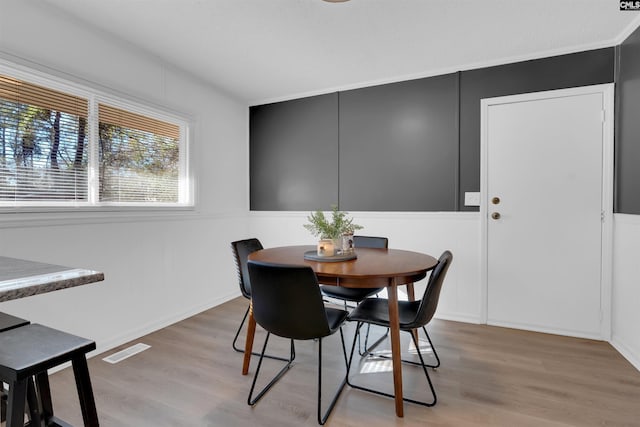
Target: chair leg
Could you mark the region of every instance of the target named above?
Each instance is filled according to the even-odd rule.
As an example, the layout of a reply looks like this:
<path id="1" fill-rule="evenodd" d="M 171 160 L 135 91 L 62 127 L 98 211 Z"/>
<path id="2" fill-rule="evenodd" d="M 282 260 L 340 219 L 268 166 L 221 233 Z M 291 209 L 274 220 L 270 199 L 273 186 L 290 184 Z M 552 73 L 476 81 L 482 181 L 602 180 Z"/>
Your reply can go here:
<path id="1" fill-rule="evenodd" d="M 422 368 L 428 382 L 433 398 L 432 402 L 422 402 L 409 399 L 406 399 L 407 401 L 418 404 L 426 406 L 434 406 L 437 402 L 437 396 L 432 382 L 429 375 L 428 371 L 427 366 L 424 361 L 422 354 L 419 348 L 419 344 L 414 334 L 409 332 L 413 340 L 416 347 L 417 353 L 421 362 Z"/>
<path id="2" fill-rule="evenodd" d="M 431 349 L 434 355 L 436 360 L 436 364 L 434 365 L 427 365 L 429 364 L 425 365 L 434 369 L 439 367 L 440 365 L 440 360 L 435 348 L 427 331 L 425 327 L 423 326 L 422 328 L 426 336 L 429 343 Z"/>
<path id="3" fill-rule="evenodd" d="M 250 308 L 248 305 L 244 315 L 242 320 L 238 328 L 233 341 L 232 344 L 233 349 L 237 352 L 243 353 L 244 351 L 245 350 L 235 346 L 242 328 L 248 316 Z"/>
<path id="4" fill-rule="evenodd" d="M 360 345 L 360 334 L 358 334 L 358 339 L 359 341 L 358 348 L 360 356 L 366 356 L 367 354 L 371 354 L 374 349 L 381 343 L 385 340 L 389 333 L 389 328 L 385 328 L 386 330 L 384 334 L 380 337 L 370 346 L 368 346 L 369 335 L 371 326 L 370 324 L 367 324 L 367 332 L 365 337 L 364 348 L 361 352 Z"/>
<path id="5" fill-rule="evenodd" d="M 425 334 L 430 345 L 432 351 L 436 360 L 436 364 L 427 364 L 422 361 L 422 363 L 417 362 L 409 360 L 402 360 L 403 363 L 410 364 L 416 366 L 423 366 L 429 367 L 435 369 L 440 366 L 440 360 L 435 348 L 433 345 L 429 335 L 425 327 L 423 325 L 422 329 Z M 421 353 L 419 350 L 418 343 L 415 343 L 415 336 L 412 334 L 414 337 L 413 341 L 414 341 L 416 348 L 416 352 L 417 350 L 419 356 L 422 357 Z M 382 358 L 386 358 L 389 356 L 383 355 L 378 356 Z"/>
<path id="6" fill-rule="evenodd" d="M 360 335 L 358 335 L 359 343 L 359 354 L 363 357 L 372 352 L 375 347 L 376 347 L 388 336 L 390 329 L 386 327 L 386 330 L 384 334 L 369 347 L 368 346 L 368 342 L 371 324 L 367 324 L 367 333 L 365 339 L 364 347 L 364 351 L 360 351 Z M 378 293 L 374 297 L 379 298 Z"/>
<path id="7" fill-rule="evenodd" d="M 382 354 L 376 354 L 371 351 L 385 338 L 388 333 L 388 328 L 387 333 L 366 350 L 364 354 L 360 352 L 360 355 L 364 357 L 368 355 L 374 356 L 380 358 L 386 359 L 390 359 L 390 356 Z M 425 327 L 423 325 L 422 329 L 426 336 L 436 360 L 436 364 L 425 364 L 425 366 L 435 369 L 440 366 L 440 360 L 435 348 Z M 410 360 L 402 359 L 402 363 L 410 364 L 416 366 L 422 366 L 421 363 Z"/>
<path id="8" fill-rule="evenodd" d="M 342 328 L 340 328 L 341 341 L 347 372 L 344 377 L 324 414 L 322 414 L 321 407 L 322 385 L 322 338 L 319 339 L 318 352 L 318 388 L 317 411 L 317 420 L 320 425 L 324 425 L 338 400 L 347 382 L 348 366 L 345 343 Z"/>
<path id="9" fill-rule="evenodd" d="M 356 324 L 353 341 L 352 342 L 352 347 L 349 358 L 347 364 L 347 384 L 352 387 L 353 387 L 352 383 L 350 381 L 349 376 L 355 350 L 356 343 L 357 337 L 359 334 L 359 330 L 362 326 L 362 322 L 357 322 Z"/>
<path id="10" fill-rule="evenodd" d="M 240 334 L 242 328 L 248 316 L 249 311 L 250 307 L 248 306 L 246 311 L 233 340 L 232 345 L 233 349 L 237 352 L 244 353 L 244 348 L 239 348 L 236 344 Z M 289 359 L 282 357 L 265 354 L 264 357 L 271 359 L 284 361 L 288 361 Z M 256 356 L 260 356 L 260 353 L 256 352 L 252 352 L 252 355 Z M 294 359 L 295 357 L 295 351 L 294 353 Z"/>
<path id="11" fill-rule="evenodd" d="M 415 362 L 409 362 L 407 363 L 421 365 L 428 382 L 433 398 L 432 402 L 424 402 L 404 397 L 403 400 L 412 403 L 430 407 L 435 405 L 437 401 L 437 398 L 435 390 L 430 378 L 429 374 L 417 341 L 413 333 L 410 333 L 414 342 L 421 363 L 419 364 Z M 372 389 L 355 384 L 351 381 L 349 376 L 354 353 L 355 352 L 356 338 L 362 325 L 362 322 L 358 322 L 356 328 L 350 356 L 348 364 L 347 380 L 347 384 L 353 388 L 392 398 L 396 395 Z"/>
<path id="12" fill-rule="evenodd" d="M 269 338 L 271 334 L 268 332 L 266 336 L 254 377 L 247 402 L 251 406 L 255 405 L 264 395 L 290 368 L 295 357 L 295 350 L 293 340 L 291 340 L 290 357 L 287 361 L 287 363 L 265 387 L 259 392 L 255 398 L 252 398 L 257 380 L 265 354 Z"/>

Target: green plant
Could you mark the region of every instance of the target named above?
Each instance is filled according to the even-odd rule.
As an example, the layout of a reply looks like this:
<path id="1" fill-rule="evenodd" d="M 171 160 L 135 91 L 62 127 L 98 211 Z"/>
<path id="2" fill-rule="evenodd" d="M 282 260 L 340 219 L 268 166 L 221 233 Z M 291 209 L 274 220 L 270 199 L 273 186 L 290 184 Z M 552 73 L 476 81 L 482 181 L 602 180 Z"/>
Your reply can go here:
<path id="1" fill-rule="evenodd" d="M 306 218 L 310 223 L 302 225 L 315 236 L 324 239 L 337 239 L 344 234 L 351 234 L 354 232 L 363 228 L 362 226 L 353 223 L 353 219 L 349 217 L 347 212 L 339 211 L 337 206 L 333 205 L 332 210 L 331 221 L 326 217 L 322 211 L 313 212 Z"/>

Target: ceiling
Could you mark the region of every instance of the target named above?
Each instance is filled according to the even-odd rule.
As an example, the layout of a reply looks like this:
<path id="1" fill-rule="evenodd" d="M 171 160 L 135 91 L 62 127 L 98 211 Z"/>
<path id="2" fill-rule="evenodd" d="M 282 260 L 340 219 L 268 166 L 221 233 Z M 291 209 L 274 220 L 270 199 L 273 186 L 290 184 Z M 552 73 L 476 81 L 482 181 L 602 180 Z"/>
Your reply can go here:
<path id="1" fill-rule="evenodd" d="M 472 68 L 614 45 L 638 25 L 638 12 L 619 11 L 619 1 L 612 0 L 353 0 L 342 3 L 331 3 L 320 0 L 42 0 L 93 26 L 112 34 L 173 64 L 250 104 L 261 103 L 306 95 L 437 74 Z"/>

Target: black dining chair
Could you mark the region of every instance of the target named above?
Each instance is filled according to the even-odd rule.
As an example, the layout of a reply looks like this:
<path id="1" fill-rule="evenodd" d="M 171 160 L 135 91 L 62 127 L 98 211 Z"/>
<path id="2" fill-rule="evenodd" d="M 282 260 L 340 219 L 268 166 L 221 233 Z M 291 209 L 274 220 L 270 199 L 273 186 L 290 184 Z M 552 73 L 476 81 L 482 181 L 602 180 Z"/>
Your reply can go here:
<path id="1" fill-rule="evenodd" d="M 250 301 L 251 298 L 251 283 L 247 268 L 248 256 L 254 252 L 263 249 L 263 246 L 257 238 L 252 238 L 248 239 L 240 240 L 231 243 L 232 250 L 236 266 L 240 290 L 243 296 Z M 237 341 L 241 331 L 245 323 L 251 306 L 247 304 L 247 308 L 233 340 L 232 346 L 235 351 L 243 353 L 244 349 L 237 346 Z M 270 355 L 264 355 L 266 357 L 285 361 L 289 359 Z M 259 353 L 252 352 L 253 355 L 259 355 Z"/>
<path id="2" fill-rule="evenodd" d="M 327 285 L 321 285 L 321 291 L 325 296 L 343 301 L 346 309 L 348 301 L 349 302 L 359 303 L 366 298 L 374 295 L 384 289 L 380 287 L 372 288 L 352 288 Z M 365 248 L 388 249 L 388 238 L 384 237 L 362 236 L 355 235 L 353 239 L 354 248 Z"/>
<path id="3" fill-rule="evenodd" d="M 337 308 L 325 307 L 314 271 L 309 266 L 287 265 L 280 265 L 249 261 L 248 268 L 252 289 L 253 314 L 257 324 L 264 328 L 267 332 L 248 398 L 248 404 L 254 406 L 264 395 L 290 368 L 294 357 L 292 344 L 291 356 L 285 365 L 265 387 L 254 396 L 254 391 L 271 334 L 294 340 L 318 340 L 318 373 L 317 418 L 319 425 L 325 423 L 337 401 L 346 383 L 347 377 L 347 357 L 342 326 L 349 312 Z M 322 350 L 323 338 L 331 335 L 340 330 L 341 341 L 345 365 L 345 375 L 326 411 L 322 414 Z"/>
<path id="4" fill-rule="evenodd" d="M 431 402 L 420 401 L 408 398 L 402 398 L 406 401 L 426 406 L 434 406 L 437 401 L 437 396 L 428 372 L 427 367 L 435 368 L 441 364 L 431 340 L 428 335 L 425 327 L 432 319 L 437 307 L 440 294 L 445 277 L 453 258 L 452 253 L 447 250 L 441 255 L 435 268 L 431 273 L 422 299 L 417 301 L 398 301 L 399 321 L 400 330 L 410 334 L 414 343 L 420 363 L 405 360 L 401 362 L 421 366 L 427 379 L 433 398 Z M 349 315 L 348 320 L 357 322 L 354 340 L 349 360 L 349 371 L 352 363 L 356 336 L 364 323 L 389 327 L 388 300 L 383 298 L 367 298 L 358 305 Z M 425 363 L 417 338 L 413 331 L 420 328 L 424 330 L 437 362 L 434 366 Z M 396 397 L 391 394 L 357 385 L 352 383 L 348 373 L 347 380 L 349 385 L 354 388 L 363 390 L 389 397 Z"/>
<path id="5" fill-rule="evenodd" d="M 331 298 L 343 301 L 346 310 L 348 307 L 348 302 L 358 304 L 365 299 L 377 294 L 384 289 L 380 287 L 372 288 L 354 288 L 326 285 L 321 285 L 321 290 L 324 295 Z M 384 237 L 365 236 L 355 235 L 353 239 L 354 248 L 363 248 L 388 249 L 388 238 Z M 367 347 L 368 343 L 370 328 L 368 325 L 364 343 L 364 352 L 359 353 L 363 355 L 377 346 L 385 338 L 388 333 L 388 329 L 371 347 Z M 358 335 L 358 341 L 360 344 L 360 339 Z"/>

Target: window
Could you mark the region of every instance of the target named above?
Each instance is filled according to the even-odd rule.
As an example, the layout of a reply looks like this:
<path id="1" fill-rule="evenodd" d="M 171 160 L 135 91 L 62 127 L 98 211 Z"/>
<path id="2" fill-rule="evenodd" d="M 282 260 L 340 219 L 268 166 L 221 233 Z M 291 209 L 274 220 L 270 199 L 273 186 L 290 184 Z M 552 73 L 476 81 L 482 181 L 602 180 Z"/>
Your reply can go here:
<path id="1" fill-rule="evenodd" d="M 190 204 L 187 168 L 186 144 L 187 128 L 185 122 L 172 116 L 118 100 L 81 88 L 69 87 L 59 90 L 60 85 L 41 78 L 28 79 L 9 76 L 6 70 L 0 69 L 0 176 L 0 207 L 47 206 L 185 206 Z"/>
<path id="2" fill-rule="evenodd" d="M 174 203 L 179 200 L 180 126 L 164 122 L 103 104 L 99 104 L 99 200 L 105 202 L 153 202 Z"/>
<path id="3" fill-rule="evenodd" d="M 87 156 L 85 148 L 86 142 L 86 125 L 88 114 L 88 101 L 84 99 L 0 75 L 0 198 L 1 202 L 12 201 L 57 201 L 61 200 L 80 201 L 87 201 Z"/>

